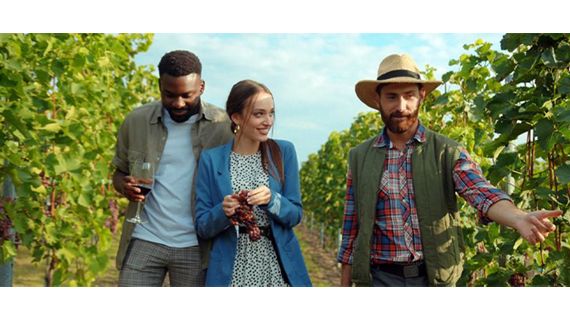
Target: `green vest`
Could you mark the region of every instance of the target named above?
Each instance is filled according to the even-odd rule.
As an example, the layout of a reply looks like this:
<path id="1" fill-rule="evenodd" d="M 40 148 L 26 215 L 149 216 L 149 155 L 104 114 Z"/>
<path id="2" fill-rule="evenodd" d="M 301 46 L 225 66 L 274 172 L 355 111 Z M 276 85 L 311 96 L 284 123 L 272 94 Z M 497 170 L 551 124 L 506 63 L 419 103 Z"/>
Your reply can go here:
<path id="1" fill-rule="evenodd" d="M 412 168 L 414 193 L 421 234 L 424 258 L 426 264 L 428 280 L 431 286 L 454 286 L 461 275 L 463 267 L 463 236 L 460 228 L 452 172 L 459 155 L 458 143 L 426 128 L 426 142 L 417 145 L 412 155 Z M 352 149 L 349 156 L 349 166 L 352 173 L 352 183 L 359 228 L 353 247 L 352 281 L 357 286 L 371 286 L 372 280 L 370 269 L 370 248 L 375 222 L 378 189 L 384 169 L 384 162 L 386 154 L 386 148 L 372 147 L 378 137 L 374 137 Z"/>

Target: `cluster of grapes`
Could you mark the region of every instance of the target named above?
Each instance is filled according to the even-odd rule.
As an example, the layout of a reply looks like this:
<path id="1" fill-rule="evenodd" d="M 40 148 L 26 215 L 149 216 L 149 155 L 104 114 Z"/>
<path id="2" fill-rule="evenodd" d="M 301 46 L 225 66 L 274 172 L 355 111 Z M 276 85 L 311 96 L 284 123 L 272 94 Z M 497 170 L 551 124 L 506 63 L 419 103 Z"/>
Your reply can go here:
<path id="1" fill-rule="evenodd" d="M 9 218 L 4 213 L 4 205 L 2 199 L 0 199 L 0 244 L 2 244 L 5 240 L 9 240 L 10 238 L 10 234 L 11 222 Z"/>
<path id="2" fill-rule="evenodd" d="M 4 205 L 2 199 L 0 199 L 0 245 L 5 241 L 9 241 L 9 240 L 13 241 L 17 248 L 20 243 L 20 239 L 18 234 L 13 231 L 12 226 L 12 222 L 6 213 L 5 214 Z"/>
<path id="3" fill-rule="evenodd" d="M 513 287 L 523 287 L 525 286 L 526 278 L 523 274 L 519 273 L 516 273 L 512 275 L 508 281 L 509 285 Z"/>
<path id="4" fill-rule="evenodd" d="M 235 213 L 230 219 L 233 225 L 244 225 L 251 241 L 258 241 L 261 237 L 258 225 L 257 224 L 252 206 L 247 203 L 247 199 L 248 191 L 242 189 L 239 193 L 232 195 L 239 203 L 239 207 L 235 209 Z"/>
<path id="5" fill-rule="evenodd" d="M 52 187 L 52 182 L 51 182 L 49 177 L 47 177 L 44 171 L 41 171 L 39 174 L 41 181 L 43 186 L 47 188 L 50 187 Z"/>
<path id="6" fill-rule="evenodd" d="M 119 209 L 116 200 L 113 199 L 109 201 L 109 208 L 111 212 L 111 217 L 108 217 L 105 222 L 105 227 L 109 228 L 110 231 L 114 234 L 116 232 L 119 220 Z"/>
<path id="7" fill-rule="evenodd" d="M 12 223 L 11 225 L 11 221 L 7 216 L 5 217 L 0 217 L 0 244 L 4 242 L 6 240 L 11 240 L 12 230 L 11 232 Z"/>

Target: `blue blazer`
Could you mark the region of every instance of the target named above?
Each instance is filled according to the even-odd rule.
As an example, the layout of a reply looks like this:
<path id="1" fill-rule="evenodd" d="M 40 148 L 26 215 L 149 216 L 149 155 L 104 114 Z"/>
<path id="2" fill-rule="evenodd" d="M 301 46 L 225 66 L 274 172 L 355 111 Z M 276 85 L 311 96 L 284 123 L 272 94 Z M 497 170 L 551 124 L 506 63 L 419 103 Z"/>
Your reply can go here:
<path id="1" fill-rule="evenodd" d="M 196 229 L 199 236 L 205 239 L 212 239 L 212 245 L 206 277 L 206 286 L 230 286 L 237 248 L 237 233 L 235 228 L 222 210 L 223 197 L 232 193 L 229 159 L 233 144 L 233 139 L 230 143 L 203 151 L 200 156 L 196 185 Z M 272 193 L 270 202 L 266 205 L 260 207 L 265 210 L 270 218 L 270 225 L 275 241 L 277 254 L 282 264 L 283 270 L 291 286 L 311 286 L 311 284 L 298 241 L 292 228 L 301 222 L 302 216 L 302 208 L 299 181 L 297 157 L 293 144 L 287 141 L 275 140 L 280 147 L 284 169 L 285 183 L 283 187 L 279 181 L 270 175 L 269 180 L 269 187 Z"/>

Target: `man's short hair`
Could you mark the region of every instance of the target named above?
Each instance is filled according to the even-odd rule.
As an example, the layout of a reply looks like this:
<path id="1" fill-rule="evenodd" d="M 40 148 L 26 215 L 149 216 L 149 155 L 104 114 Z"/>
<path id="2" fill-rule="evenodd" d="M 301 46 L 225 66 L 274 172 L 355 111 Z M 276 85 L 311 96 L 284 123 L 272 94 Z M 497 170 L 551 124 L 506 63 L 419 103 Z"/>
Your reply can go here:
<path id="1" fill-rule="evenodd" d="M 177 51 L 168 52 L 162 57 L 158 66 L 159 71 L 159 75 L 161 78 L 163 74 L 167 74 L 174 77 L 185 76 L 194 73 L 201 75 L 202 67 L 201 63 L 198 57 L 193 53 L 188 51 L 182 50 L 175 50 Z"/>

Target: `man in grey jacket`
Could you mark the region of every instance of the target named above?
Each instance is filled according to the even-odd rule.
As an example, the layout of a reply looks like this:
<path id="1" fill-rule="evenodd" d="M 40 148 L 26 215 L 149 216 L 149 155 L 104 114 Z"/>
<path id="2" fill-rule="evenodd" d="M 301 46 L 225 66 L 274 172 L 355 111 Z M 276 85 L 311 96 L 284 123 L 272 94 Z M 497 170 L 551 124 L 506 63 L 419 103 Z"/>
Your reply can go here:
<path id="1" fill-rule="evenodd" d="M 173 51 L 164 55 L 158 65 L 161 100 L 136 108 L 126 118 L 119 131 L 113 164 L 117 168 L 112 179 L 116 190 L 130 200 L 123 229 L 116 264 L 120 271 L 119 286 L 161 286 L 168 272 L 171 286 L 203 286 L 208 244 L 197 237 L 194 226 L 194 199 L 195 171 L 201 151 L 228 142 L 232 137 L 229 120 L 225 111 L 201 100 L 205 87 L 201 74 L 201 63 L 197 56 L 187 51 Z M 150 162 L 155 169 L 152 191 L 144 197 L 129 169 L 135 161 Z M 142 213 L 144 223 L 133 223 L 126 221 L 135 215 L 137 202 L 145 201 Z"/>

